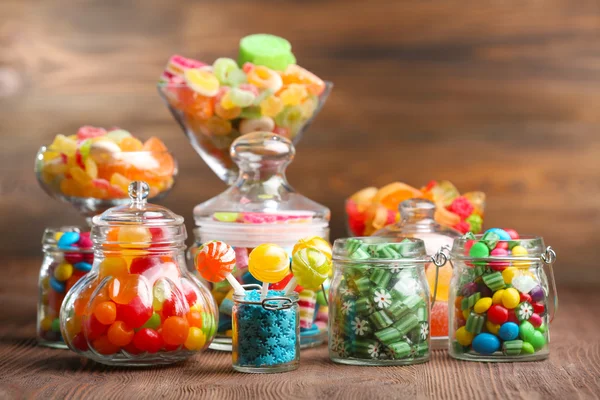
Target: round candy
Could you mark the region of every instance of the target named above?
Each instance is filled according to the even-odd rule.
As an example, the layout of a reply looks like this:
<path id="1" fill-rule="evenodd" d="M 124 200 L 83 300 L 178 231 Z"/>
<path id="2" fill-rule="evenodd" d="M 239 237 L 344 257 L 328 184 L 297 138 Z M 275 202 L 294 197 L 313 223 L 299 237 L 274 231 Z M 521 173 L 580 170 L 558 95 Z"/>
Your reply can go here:
<path id="1" fill-rule="evenodd" d="M 186 318 L 175 316 L 171 316 L 164 321 L 162 328 L 162 337 L 165 343 L 169 345 L 177 346 L 185 343 L 188 333 L 189 328 L 189 324 Z"/>
<path id="2" fill-rule="evenodd" d="M 515 311 L 516 316 L 519 321 L 529 320 L 533 314 L 533 307 L 530 303 L 526 302 L 521 302 L 517 307 Z"/>
<path id="3" fill-rule="evenodd" d="M 533 313 L 528 320 L 535 328 L 538 328 L 542 325 L 543 321 L 542 317 L 539 314 Z"/>
<path id="4" fill-rule="evenodd" d="M 519 239 L 519 234 L 513 229 L 504 229 L 505 232 L 510 236 L 511 240 L 515 240 Z"/>
<path id="5" fill-rule="evenodd" d="M 115 321 L 109 328 L 107 332 L 107 336 L 109 341 L 113 344 L 120 347 L 128 345 L 133 339 L 134 335 L 134 331 L 127 326 L 123 321 Z"/>
<path id="6" fill-rule="evenodd" d="M 149 353 L 155 353 L 159 351 L 163 345 L 162 339 L 158 332 L 152 329 L 144 328 L 137 332 L 134 336 L 133 341 L 134 346 L 139 350 L 143 351 L 147 351 Z"/>
<path id="7" fill-rule="evenodd" d="M 532 324 L 531 323 L 527 321 L 523 321 L 519 327 L 519 336 L 520 336 L 522 340 L 529 342 L 529 339 L 536 331 Z"/>
<path id="8" fill-rule="evenodd" d="M 252 63 L 258 65 L 263 65 L 276 70 L 281 71 L 285 70 L 288 65 L 295 64 L 295 58 L 291 50 L 291 44 L 286 39 L 276 36 L 268 34 L 254 34 L 245 37 L 240 40 L 239 54 L 238 61 L 238 65 L 242 65 L 246 63 Z"/>
<path id="9" fill-rule="evenodd" d="M 516 323 L 508 322 L 507 322 L 502 325 L 501 326 L 498 332 L 498 336 L 503 340 L 508 341 L 516 339 L 519 335 L 519 327 Z"/>
<path id="10" fill-rule="evenodd" d="M 501 326 L 502 325 L 496 324 L 491 323 L 493 322 L 487 321 L 486 323 L 486 327 L 489 332 L 495 335 L 497 335 Z"/>
<path id="11" fill-rule="evenodd" d="M 117 311 L 115 303 L 111 301 L 105 301 L 97 304 L 94 309 L 94 315 L 98 321 L 105 325 L 111 325 L 115 320 Z"/>
<path id="12" fill-rule="evenodd" d="M 319 249 L 331 262 L 332 256 L 332 248 L 330 244 L 324 239 L 315 235 L 314 237 L 304 238 L 299 240 L 294 246 L 292 252 L 292 256 L 298 251 L 303 248 L 312 247 Z"/>
<path id="13" fill-rule="evenodd" d="M 487 313 L 488 321 L 494 324 L 504 324 L 508 319 L 508 310 L 500 305 L 492 305 L 489 309 Z"/>
<path id="14" fill-rule="evenodd" d="M 472 343 L 474 335 L 474 334 L 466 330 L 467 329 L 463 326 L 458 329 L 455 333 L 456 340 L 463 346 L 468 346 Z"/>
<path id="15" fill-rule="evenodd" d="M 59 281 L 55 278 L 53 277 L 54 276 L 50 277 L 50 287 L 55 291 L 58 293 L 64 293 L 65 291 L 65 284 Z"/>
<path id="16" fill-rule="evenodd" d="M 218 241 L 214 241 L 204 244 L 196 254 L 195 263 L 196 269 L 203 278 L 214 283 L 223 281 L 234 269 L 236 260 L 235 252 L 232 247 L 223 242 Z"/>
<path id="17" fill-rule="evenodd" d="M 477 313 L 480 314 L 486 313 L 488 310 L 492 305 L 492 298 L 488 297 L 484 297 L 484 298 L 479 299 L 474 306 L 473 310 Z"/>
<path id="18" fill-rule="evenodd" d="M 248 268 L 253 277 L 260 281 L 267 283 L 276 283 L 282 280 L 289 272 L 289 257 L 285 250 L 279 246 L 266 243 L 268 244 L 262 244 L 252 250 L 249 256 L 248 264 Z"/>
<path id="19" fill-rule="evenodd" d="M 536 351 L 535 350 L 531 343 L 527 342 L 523 342 L 522 353 L 528 354 L 532 354 Z"/>
<path id="20" fill-rule="evenodd" d="M 248 82 L 256 86 L 261 89 L 268 89 L 275 93 L 281 89 L 283 85 L 282 79 L 280 75 L 274 71 L 266 67 L 262 66 L 257 66 L 248 73 Z"/>
<path id="21" fill-rule="evenodd" d="M 502 305 L 508 309 L 513 309 L 519 305 L 520 301 L 520 297 L 519 293 L 516 289 L 512 288 L 507 288 L 504 292 L 502 298 Z"/>
<path id="22" fill-rule="evenodd" d="M 92 264 L 82 261 L 73 265 L 77 270 L 88 273 L 92 268 Z"/>
<path id="23" fill-rule="evenodd" d="M 508 267 L 502 271 L 502 275 L 505 283 L 507 284 L 511 284 L 514 277 L 518 274 L 519 270 L 517 268 L 513 267 Z"/>
<path id="24" fill-rule="evenodd" d="M 73 272 L 73 267 L 71 264 L 67 263 L 62 263 L 56 267 L 54 271 L 54 276 L 57 280 L 62 282 L 66 281 L 72 276 Z"/>
<path id="25" fill-rule="evenodd" d="M 469 256 L 475 258 L 484 258 L 489 256 L 490 255 L 490 251 L 486 244 L 482 242 L 476 242 L 471 248 L 469 251 Z"/>
<path id="26" fill-rule="evenodd" d="M 187 69 L 184 73 L 185 83 L 193 90 L 203 96 L 210 97 L 216 96 L 219 90 L 220 82 L 211 71 L 204 69 Z"/>
<path id="27" fill-rule="evenodd" d="M 534 302 L 540 302 L 544 299 L 545 295 L 543 288 L 539 285 L 535 285 L 529 292 L 529 294 Z"/>
<path id="28" fill-rule="evenodd" d="M 490 228 L 485 232 L 486 234 L 490 232 L 492 232 L 498 235 L 500 240 L 504 241 L 508 241 L 512 240 L 511 235 L 510 237 L 509 233 L 502 229 L 498 228 Z"/>
<path id="29" fill-rule="evenodd" d="M 253 132 L 257 131 L 261 131 L 272 132 L 275 126 L 273 119 L 267 116 L 260 116 L 262 117 L 251 119 L 243 119 L 240 123 L 239 130 L 242 135 Z"/>
<path id="30" fill-rule="evenodd" d="M 185 348 L 192 351 L 197 351 L 203 348 L 206 342 L 206 336 L 199 327 L 190 327 L 187 337 L 184 344 Z"/>
<path id="31" fill-rule="evenodd" d="M 529 337 L 530 338 L 526 341 L 529 342 L 533 346 L 535 350 L 539 350 L 543 348 L 546 344 L 546 340 L 543 333 L 538 331 L 534 331 Z"/>
<path id="32" fill-rule="evenodd" d="M 495 304 L 502 304 L 502 298 L 504 293 L 504 289 L 500 289 L 493 294 L 492 299 L 492 303 Z"/>
<path id="33" fill-rule="evenodd" d="M 480 333 L 473 339 L 472 346 L 473 350 L 481 354 L 487 355 L 492 354 L 500 349 L 500 341 L 495 335 L 488 333 Z"/>
<path id="34" fill-rule="evenodd" d="M 331 261 L 323 252 L 316 248 L 310 247 L 305 247 L 295 252 L 292 258 L 291 270 L 299 285 L 307 289 L 317 289 L 327 278 L 331 270 Z"/>
<path id="35" fill-rule="evenodd" d="M 64 232 L 60 237 L 58 240 L 57 245 L 59 249 L 67 249 L 67 250 L 72 248 L 72 246 L 78 242 L 80 238 L 80 234 L 77 232 Z"/>

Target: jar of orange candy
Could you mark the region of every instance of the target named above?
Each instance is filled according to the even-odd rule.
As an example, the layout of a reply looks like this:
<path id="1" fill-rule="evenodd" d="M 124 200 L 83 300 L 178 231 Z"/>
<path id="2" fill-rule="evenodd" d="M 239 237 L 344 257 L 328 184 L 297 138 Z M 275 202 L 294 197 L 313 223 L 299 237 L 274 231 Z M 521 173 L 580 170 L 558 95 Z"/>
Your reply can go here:
<path id="1" fill-rule="evenodd" d="M 94 245 L 95 257 L 91 271 L 73 286 L 66 295 L 60 316 L 60 329 L 66 343 L 73 351 L 103 364 L 129 366 L 142 366 L 173 363 L 187 358 L 207 348 L 215 335 L 217 323 L 217 308 L 211 294 L 197 278 L 189 273 L 186 267 L 184 242 L 187 236 L 182 217 L 164 208 L 145 202 L 150 190 L 145 182 L 135 181 L 129 185 L 130 204 L 112 208 L 93 218 L 91 237 Z"/>

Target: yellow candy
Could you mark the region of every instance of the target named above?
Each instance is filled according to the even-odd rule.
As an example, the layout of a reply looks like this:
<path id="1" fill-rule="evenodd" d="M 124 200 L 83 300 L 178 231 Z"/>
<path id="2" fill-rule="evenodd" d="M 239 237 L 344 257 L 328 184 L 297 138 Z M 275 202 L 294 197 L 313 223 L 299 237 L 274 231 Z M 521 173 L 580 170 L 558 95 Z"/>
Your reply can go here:
<path id="1" fill-rule="evenodd" d="M 486 321 L 486 327 L 489 332 L 493 334 L 497 335 L 501 325 L 494 324 L 489 321 Z"/>
<path id="2" fill-rule="evenodd" d="M 60 240 L 60 239 L 64 233 L 65 232 L 57 232 L 54 234 L 54 238 L 56 241 Z"/>
<path id="3" fill-rule="evenodd" d="M 504 289 L 500 289 L 493 294 L 492 299 L 492 304 L 496 304 L 495 305 L 503 303 L 502 302 L 502 298 L 504 293 Z"/>
<path id="4" fill-rule="evenodd" d="M 310 289 L 318 289 L 322 283 L 326 280 L 331 270 L 331 259 L 319 249 L 315 247 L 307 247 L 297 251 L 292 258 L 291 268 L 294 276 L 299 284 L 305 288 Z"/>
<path id="5" fill-rule="evenodd" d="M 502 271 L 502 275 L 505 283 L 507 284 L 511 284 L 514 277 L 518 274 L 519 270 L 517 268 L 513 267 L 509 267 Z"/>
<path id="6" fill-rule="evenodd" d="M 484 297 L 477 301 L 474 306 L 473 309 L 476 313 L 482 314 L 486 312 L 491 306 L 493 301 L 492 298 L 488 297 Z"/>
<path id="7" fill-rule="evenodd" d="M 284 105 L 283 101 L 279 98 L 275 96 L 269 96 L 260 103 L 261 112 L 263 116 L 274 117 L 280 113 L 284 109 Z"/>
<path id="8" fill-rule="evenodd" d="M 226 135 L 230 133 L 232 129 L 232 125 L 230 121 L 222 119 L 217 116 L 213 116 L 207 120 L 205 125 L 208 130 L 212 135 L 217 136 L 222 136 Z"/>
<path id="9" fill-rule="evenodd" d="M 45 331 L 47 331 L 51 330 L 53 318 L 49 317 L 44 317 L 40 322 L 40 328 Z"/>
<path id="10" fill-rule="evenodd" d="M 223 109 L 228 110 L 236 108 L 238 106 L 232 101 L 231 97 L 230 92 L 227 92 L 221 99 L 220 104 Z"/>
<path id="11" fill-rule="evenodd" d="M 279 91 L 283 87 L 283 82 L 281 76 L 276 72 L 264 66 L 256 66 L 252 70 L 248 72 L 247 78 L 249 83 L 254 85 L 261 89 L 269 89 L 275 93 Z"/>
<path id="12" fill-rule="evenodd" d="M 49 288 L 50 277 L 48 276 L 47 276 L 43 278 L 41 282 L 41 285 L 44 290 L 48 290 Z"/>
<path id="13" fill-rule="evenodd" d="M 150 246 L 150 242 L 152 238 L 152 235 L 149 229 L 142 226 L 124 226 L 119 229 L 118 236 L 118 240 L 120 243 L 121 247 L 142 248 L 146 248 Z"/>
<path id="14" fill-rule="evenodd" d="M 511 249 L 511 255 L 515 257 L 524 257 L 528 256 L 528 250 L 523 247 L 519 245 L 520 246 L 516 246 Z M 512 264 L 516 267 L 526 267 L 530 266 L 530 262 L 518 262 L 516 261 Z"/>
<path id="15" fill-rule="evenodd" d="M 54 277 L 59 281 L 63 282 L 67 280 L 72 276 L 73 272 L 73 267 L 71 264 L 67 263 L 63 263 L 59 265 L 58 265 L 54 271 Z"/>
<path id="16" fill-rule="evenodd" d="M 462 311 L 463 316 L 466 321 L 470 315 L 470 309 L 466 309 Z"/>
<path id="17" fill-rule="evenodd" d="M 264 283 L 276 283 L 282 280 L 289 272 L 289 257 L 286 251 L 278 245 L 266 243 L 260 245 L 252 250 L 249 256 L 248 263 L 248 269 L 254 278 Z"/>
<path id="18" fill-rule="evenodd" d="M 85 169 L 86 174 L 92 179 L 96 179 L 98 176 L 98 169 L 96 164 L 89 156 L 84 163 Z"/>
<path id="19" fill-rule="evenodd" d="M 49 150 L 65 154 L 69 157 L 73 157 L 77 150 L 77 143 L 76 138 L 70 138 L 65 136 L 59 133 L 54 139 L 52 144 L 49 146 Z"/>
<path id="20" fill-rule="evenodd" d="M 308 95 L 308 93 L 305 86 L 300 84 L 291 84 L 279 93 L 279 96 L 283 102 L 284 105 L 299 105 Z"/>
<path id="21" fill-rule="evenodd" d="M 184 73 L 184 77 L 187 84 L 191 89 L 200 94 L 207 97 L 212 97 L 218 94 L 220 84 L 218 80 L 213 73 L 207 70 L 197 69 L 187 69 Z"/>
<path id="22" fill-rule="evenodd" d="M 128 274 L 128 270 L 126 261 L 121 257 L 107 257 L 99 264 L 99 279 L 102 279 L 108 276 L 117 277 L 123 276 Z"/>
<path id="23" fill-rule="evenodd" d="M 505 308 L 509 309 L 513 309 L 517 307 L 519 305 L 520 301 L 520 297 L 519 293 L 516 289 L 512 288 L 506 288 L 502 296 L 502 303 Z"/>
<path id="24" fill-rule="evenodd" d="M 185 348 L 192 351 L 197 351 L 203 348 L 206 342 L 206 337 L 200 328 L 196 327 L 189 328 L 187 339 L 186 339 L 184 344 Z"/>
<path id="25" fill-rule="evenodd" d="M 83 169 L 77 166 L 76 166 L 69 169 L 69 172 L 74 180 L 79 184 L 83 186 L 85 186 L 91 183 L 92 179 Z"/>
<path id="26" fill-rule="evenodd" d="M 315 98 L 308 98 L 300 104 L 300 110 L 301 108 L 302 116 L 306 119 L 308 119 L 313 116 L 314 113 L 318 105 L 318 100 Z"/>
<path id="27" fill-rule="evenodd" d="M 292 256 L 298 251 L 304 248 L 311 247 L 317 248 L 319 250 L 325 255 L 326 255 L 329 261 L 333 260 L 332 259 L 332 247 L 327 241 L 320 237 L 314 236 L 315 237 L 304 238 L 299 240 L 294 246 L 292 252 Z"/>
<path id="28" fill-rule="evenodd" d="M 110 179 L 110 184 L 121 188 L 124 192 L 128 192 L 128 187 L 131 182 L 130 180 L 121 174 L 117 172 L 113 173 Z"/>
<path id="29" fill-rule="evenodd" d="M 458 329 L 455 333 L 456 340 L 463 346 L 469 346 L 474 338 L 474 334 L 470 332 L 468 332 L 464 326 Z"/>

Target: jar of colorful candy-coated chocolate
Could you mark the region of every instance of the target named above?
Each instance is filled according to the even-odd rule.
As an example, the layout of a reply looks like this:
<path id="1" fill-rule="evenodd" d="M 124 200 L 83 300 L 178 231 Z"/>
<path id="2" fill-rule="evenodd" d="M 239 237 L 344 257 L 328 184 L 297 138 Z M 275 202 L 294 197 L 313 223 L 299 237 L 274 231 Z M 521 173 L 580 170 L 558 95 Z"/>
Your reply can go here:
<path id="1" fill-rule="evenodd" d="M 261 285 L 243 285 L 246 290 L 245 295 L 233 294 L 234 305 L 232 315 L 233 323 L 232 352 L 233 368 L 238 371 L 252 373 L 274 373 L 294 370 L 298 368 L 300 353 L 300 332 L 299 325 L 298 294 L 294 292 L 286 296 L 283 291 L 269 291 L 265 298 L 261 299 Z"/>
<path id="2" fill-rule="evenodd" d="M 216 333 L 217 309 L 209 290 L 194 276 L 188 272 L 184 255 L 186 234 L 183 218 L 162 207 L 146 203 L 150 187 L 144 182 L 134 182 L 129 185 L 130 204 L 112 208 L 93 218 L 91 237 L 94 244 L 95 256 L 92 270 L 71 289 L 66 296 L 60 314 L 61 331 L 69 348 L 84 356 L 104 364 L 128 366 L 144 366 L 173 363 L 187 358 L 207 348 Z"/>
<path id="3" fill-rule="evenodd" d="M 549 325 L 557 308 L 558 301 L 552 268 L 556 255 L 550 246 L 546 247 L 541 237 L 527 236 L 520 237 L 512 230 L 492 228 L 483 235 L 468 234 L 454 241 L 450 257 L 453 268 L 450 296 L 450 333 L 449 352 L 452 357 L 464 360 L 502 362 L 542 360 L 549 356 Z M 550 296 L 548 276 L 552 285 L 554 295 Z M 549 269 L 549 275 L 543 270 L 546 264 Z"/>
<path id="4" fill-rule="evenodd" d="M 61 306 L 66 293 L 75 283 L 91 270 L 93 259 L 92 243 L 89 236 L 89 232 L 82 232 L 76 227 L 63 227 L 58 229 L 49 228 L 45 230 L 42 241 L 44 256 L 39 278 L 39 295 L 37 319 L 37 335 L 38 343 L 45 346 L 60 348 L 67 348 L 61 336 L 59 315 Z"/>
<path id="5" fill-rule="evenodd" d="M 385 227 L 375 232 L 373 236 L 390 238 L 399 237 L 411 237 L 418 238 L 424 241 L 427 254 L 433 256 L 444 246 L 450 247 L 454 239 L 462 236 L 459 232 L 451 228 L 441 225 L 435 221 L 436 205 L 431 201 L 424 199 L 410 199 L 401 202 L 399 208 L 401 219 L 398 223 Z M 449 290 L 452 273 L 452 269 L 449 262 L 437 269 L 432 262 L 425 265 L 426 276 L 430 287 L 430 291 L 433 292 L 436 274 L 440 275 L 438 279 L 435 305 L 431 312 L 430 328 L 432 349 L 446 349 L 448 345 L 448 306 Z"/>
<path id="6" fill-rule="evenodd" d="M 296 192 L 286 180 L 285 170 L 295 155 L 294 145 L 288 139 L 270 132 L 254 132 L 242 136 L 235 140 L 231 147 L 231 157 L 238 165 L 240 173 L 234 184 L 221 194 L 196 206 L 193 211 L 196 225 L 194 245 L 190 248 L 188 260 L 193 260 L 196 252 L 203 243 L 214 240 L 222 241 L 232 246 L 236 254 L 236 266 L 232 274 L 243 284 L 253 284 L 257 282 L 248 271 L 248 255 L 256 247 L 264 243 L 272 243 L 281 246 L 291 255 L 293 247 L 299 239 L 318 236 L 328 241 L 330 210 Z M 306 291 L 303 307 L 313 307 L 305 313 L 315 318 L 309 322 L 303 321 L 300 334 L 302 347 L 310 347 L 323 343 L 326 334 L 327 306 L 324 296 L 317 291 Z M 219 306 L 220 313 L 218 335 L 210 347 L 219 350 L 231 350 L 232 318 L 231 303 L 233 291 L 228 281 L 210 284 L 212 293 Z"/>
<path id="7" fill-rule="evenodd" d="M 421 239 L 397 237 L 393 238 L 365 237 L 335 240 L 333 251 L 334 273 L 329 296 L 329 356 L 334 362 L 357 365 L 397 365 L 421 363 L 429 360 L 430 348 L 430 293 L 424 266 L 434 260 L 438 267 L 446 263 L 446 256 L 440 252 L 433 258 L 427 256 L 424 243 Z"/>

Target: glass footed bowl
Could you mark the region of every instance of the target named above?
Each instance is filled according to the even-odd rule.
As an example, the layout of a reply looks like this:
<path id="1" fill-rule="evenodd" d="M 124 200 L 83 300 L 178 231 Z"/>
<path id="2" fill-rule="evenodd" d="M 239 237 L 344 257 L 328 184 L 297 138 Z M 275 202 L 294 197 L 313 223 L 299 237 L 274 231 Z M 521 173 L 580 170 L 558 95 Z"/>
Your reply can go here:
<path id="1" fill-rule="evenodd" d="M 87 156 L 95 162 L 91 165 L 83 161 L 74 165 L 69 165 L 67 158 L 42 146 L 36 155 L 35 168 L 36 177 L 40 185 L 47 194 L 54 198 L 73 205 L 86 220 L 91 227 L 91 217 L 103 212 L 112 207 L 129 203 L 129 198 L 127 192 L 128 185 L 133 181 L 142 180 L 148 183 L 150 187 L 149 200 L 156 201 L 166 196 L 173 187 L 178 170 L 177 163 L 172 154 L 167 151 L 141 151 L 94 155 Z"/>
<path id="2" fill-rule="evenodd" d="M 333 83 L 325 81 L 325 90 L 318 96 L 310 96 L 301 104 L 294 106 L 286 106 L 273 118 L 263 116 L 259 105 L 252 105 L 242 109 L 224 110 L 215 102 L 217 96 L 210 98 L 204 97 L 194 92 L 184 84 L 158 83 L 158 92 L 173 116 L 180 126 L 194 149 L 220 179 L 230 185 L 237 179 L 239 169 L 230 156 L 230 146 L 236 138 L 244 134 L 256 131 L 271 131 L 288 138 L 297 144 L 316 116 L 321 110 L 333 87 Z"/>

